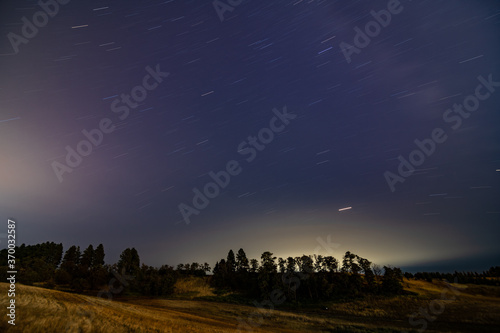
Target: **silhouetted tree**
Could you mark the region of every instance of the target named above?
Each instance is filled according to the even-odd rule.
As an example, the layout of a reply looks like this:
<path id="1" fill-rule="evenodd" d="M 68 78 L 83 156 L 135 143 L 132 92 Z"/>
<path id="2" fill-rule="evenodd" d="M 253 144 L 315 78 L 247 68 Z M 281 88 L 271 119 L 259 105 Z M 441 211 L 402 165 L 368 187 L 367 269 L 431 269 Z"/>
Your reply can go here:
<path id="1" fill-rule="evenodd" d="M 402 282 L 403 276 L 402 272 L 400 268 L 393 268 L 384 266 L 384 275 L 382 285 L 382 292 L 390 294 L 399 294 L 403 291 L 403 287 Z"/>
<path id="2" fill-rule="evenodd" d="M 230 272 L 235 272 L 236 270 L 236 261 L 234 253 L 231 249 L 228 253 L 226 263 L 227 270 L 230 274 Z"/>
<path id="3" fill-rule="evenodd" d="M 118 269 L 120 274 L 125 274 L 133 276 L 137 275 L 140 269 L 140 260 L 138 252 L 135 248 L 127 248 L 121 253 L 120 258 L 117 264 Z"/>
<path id="4" fill-rule="evenodd" d="M 275 280 L 275 275 L 277 272 L 277 266 L 275 262 L 276 258 L 277 257 L 273 257 L 273 253 L 266 251 L 261 256 L 261 264 L 259 269 L 258 280 L 258 286 L 262 297 L 267 298 L 273 287 Z"/>
<path id="5" fill-rule="evenodd" d="M 57 282 L 61 284 L 66 284 L 70 283 L 74 279 L 78 279 L 78 266 L 80 262 L 81 253 L 79 247 L 73 245 L 66 251 L 62 260 L 60 267 L 60 272 L 56 276 Z"/>
<path id="6" fill-rule="evenodd" d="M 366 281 L 368 290 L 372 292 L 375 288 L 375 276 L 373 272 L 371 267 L 372 263 L 368 260 L 364 258 L 357 256 L 358 262 L 363 272 L 365 281 Z"/>
<path id="7" fill-rule="evenodd" d="M 297 262 L 296 262 L 295 258 L 291 257 L 288 257 L 286 261 L 286 272 L 293 273 L 296 271 Z"/>
<path id="8" fill-rule="evenodd" d="M 251 259 L 250 262 L 250 270 L 248 270 L 252 273 L 257 273 L 259 268 L 259 264 L 257 259 Z"/>
<path id="9" fill-rule="evenodd" d="M 164 296 L 172 294 L 174 290 L 174 286 L 177 279 L 178 273 L 170 266 L 163 265 L 158 269 L 154 267 L 143 264 L 142 263 L 138 277 L 138 281 L 137 285 L 138 291 L 140 291 L 142 295 L 153 296 Z"/>
<path id="10" fill-rule="evenodd" d="M 50 280 L 53 282 L 55 271 L 61 260 L 63 251 L 62 244 L 57 244 L 53 242 L 47 242 L 39 244 L 26 246 L 24 243 L 20 247 L 16 247 L 16 267 L 19 273 L 16 281 L 26 284 L 32 284 L 36 282 L 46 282 Z M 0 251 L 0 266 L 7 266 L 7 249 Z"/>
<path id="11" fill-rule="evenodd" d="M 213 278 L 213 283 L 216 287 L 224 289 L 225 288 L 229 288 L 228 281 L 227 282 L 228 274 L 226 260 L 222 259 L 220 261 L 216 263 L 213 272 L 214 273 Z"/>
<path id="12" fill-rule="evenodd" d="M 358 274 L 361 270 L 360 266 L 355 262 L 356 257 L 357 256 L 349 251 L 347 251 L 344 256 L 343 259 L 342 272 L 350 272 L 354 274 Z"/>
<path id="13" fill-rule="evenodd" d="M 325 267 L 323 261 L 324 261 L 324 257 L 322 255 L 318 255 L 314 254 L 314 270 L 317 272 L 321 272 L 325 271 Z"/>
<path id="14" fill-rule="evenodd" d="M 85 271 L 86 272 L 90 270 L 93 267 L 95 255 L 95 252 L 92 245 L 89 245 L 83 252 L 81 256 L 80 263 L 79 263 L 81 270 Z"/>
<path id="15" fill-rule="evenodd" d="M 250 267 L 249 265 L 249 261 L 246 255 L 246 254 L 242 248 L 240 248 L 236 256 L 236 268 L 238 272 L 246 272 L 248 271 Z"/>
<path id="16" fill-rule="evenodd" d="M 105 254 L 103 244 L 99 244 L 95 250 L 94 257 L 94 267 L 104 266 L 105 262 L 104 261 Z"/>
<path id="17" fill-rule="evenodd" d="M 336 272 L 338 268 L 338 263 L 337 259 L 332 256 L 325 256 L 323 259 L 323 264 L 327 272 Z"/>
<path id="18" fill-rule="evenodd" d="M 102 244 L 99 244 L 94 251 L 94 255 L 91 268 L 90 277 L 89 281 L 92 289 L 97 289 L 103 287 L 108 281 L 108 270 L 105 266 L 104 258 L 105 256 L 104 248 Z"/>

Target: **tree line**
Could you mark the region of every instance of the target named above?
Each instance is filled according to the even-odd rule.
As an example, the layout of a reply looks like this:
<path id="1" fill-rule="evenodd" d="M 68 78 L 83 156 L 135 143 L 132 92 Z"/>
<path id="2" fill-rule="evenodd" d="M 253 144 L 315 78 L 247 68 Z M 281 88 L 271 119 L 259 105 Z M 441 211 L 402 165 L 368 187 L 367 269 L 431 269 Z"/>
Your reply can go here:
<path id="1" fill-rule="evenodd" d="M 446 280 L 450 282 L 454 282 L 464 284 L 476 284 L 485 285 L 500 286 L 500 266 L 494 266 L 488 270 L 480 273 L 476 272 L 460 272 L 456 271 L 452 273 L 428 272 L 418 272 L 414 274 L 408 273 L 404 274 L 406 278 L 413 278 L 419 280 L 425 280 L 431 282 L 433 279 Z"/>
<path id="2" fill-rule="evenodd" d="M 348 251 L 344 255 L 341 263 L 334 256 L 310 255 L 304 255 L 300 257 L 276 258 L 271 252 L 267 251 L 262 254 L 260 262 L 255 259 L 248 259 L 243 249 L 239 249 L 236 255 L 230 249 L 226 259 L 222 259 L 215 264 L 212 281 L 213 286 L 218 289 L 240 292 L 249 295 L 258 295 L 266 300 L 272 294 L 280 293 L 286 300 L 294 302 L 328 300 L 340 297 L 355 297 L 366 293 L 379 294 L 398 294 L 403 292 L 403 274 L 400 268 L 384 266 L 383 270 L 368 260 Z"/>
<path id="3" fill-rule="evenodd" d="M 17 278 L 20 283 L 31 285 L 35 284 L 50 288 L 68 289 L 77 292 L 95 293 L 99 290 L 106 289 L 118 289 L 118 283 L 125 284 L 121 290 L 142 295 L 153 296 L 166 296 L 173 293 L 175 283 L 180 273 L 170 266 L 164 265 L 158 268 L 141 264 L 139 254 L 135 248 L 127 248 L 121 254 L 117 263 L 110 265 L 104 263 L 105 254 L 103 245 L 99 244 L 95 249 L 92 244 L 82 251 L 79 246 L 70 246 L 63 256 L 63 245 L 52 242 L 48 242 L 40 244 L 27 246 L 23 244 L 16 248 L 16 268 L 18 272 Z M 7 249 L 2 249 L 0 253 L 0 278 L 5 281 L 7 274 Z M 113 284 L 117 277 L 121 277 L 121 281 Z M 123 277 L 130 277 L 127 281 Z"/>
<path id="4" fill-rule="evenodd" d="M 120 255 L 118 262 L 112 265 L 106 264 L 104 247 L 101 243 L 96 247 L 90 245 L 82 251 L 79 246 L 71 246 L 63 253 L 63 245 L 52 242 L 16 247 L 16 268 L 18 272 L 18 282 L 30 285 L 36 284 L 50 288 L 68 289 L 78 292 L 95 292 L 103 288 L 116 288 L 108 282 L 115 280 L 117 276 L 129 277 L 123 287 L 127 292 L 151 296 L 167 296 L 173 294 L 175 282 L 182 276 L 206 276 L 213 272 L 209 278 L 210 284 L 220 291 L 234 291 L 249 295 L 259 295 L 264 297 L 277 288 L 283 288 L 289 300 L 297 301 L 303 299 L 316 300 L 348 295 L 353 296 L 363 293 L 400 293 L 402 289 L 402 271 L 398 268 L 384 267 L 383 271 L 369 261 L 350 252 L 346 252 L 341 265 L 335 257 L 316 255 L 282 259 L 274 257 L 272 253 L 267 251 L 261 255 L 261 260 L 248 259 L 242 248 L 235 254 L 231 249 L 226 258 L 217 262 L 212 270 L 208 263 L 201 264 L 196 262 L 183 264 L 178 264 L 176 268 L 166 265 L 155 267 L 141 264 L 139 254 L 135 248 L 127 248 Z M 7 263 L 7 249 L 0 250 L 0 264 L 2 279 L 6 279 Z"/>
<path id="5" fill-rule="evenodd" d="M 366 294 L 378 294 L 391 295 L 403 293 L 403 277 L 426 280 L 445 279 L 451 282 L 500 285 L 500 266 L 493 267 L 482 273 L 468 272 L 441 273 L 437 272 L 403 273 L 400 268 L 387 266 L 380 267 L 348 250 L 340 260 L 332 256 L 312 255 L 305 255 L 298 257 L 278 258 L 268 251 L 262 253 L 260 260 L 248 258 L 244 250 L 240 248 L 236 254 L 230 249 L 226 258 L 217 261 L 213 269 L 206 263 L 194 263 L 178 264 L 176 268 L 166 265 L 155 267 L 141 264 L 139 254 L 135 248 L 127 248 L 120 255 L 119 261 L 111 265 L 104 262 L 105 255 L 104 246 L 100 244 L 96 247 L 90 245 L 82 251 L 79 246 L 71 246 L 63 253 L 63 245 L 52 242 L 33 245 L 22 245 L 16 248 L 16 268 L 18 272 L 17 278 L 20 283 L 94 294 L 99 290 L 110 289 L 118 290 L 115 280 L 121 281 L 120 291 L 124 290 L 128 293 L 149 296 L 168 296 L 173 294 L 176 281 L 180 278 L 188 276 L 207 277 L 210 284 L 220 293 L 231 291 L 254 298 L 257 296 L 266 299 L 278 291 L 288 302 L 318 301 L 346 297 L 354 297 Z M 0 277 L 4 282 L 7 277 L 7 248 L 0 251 Z"/>

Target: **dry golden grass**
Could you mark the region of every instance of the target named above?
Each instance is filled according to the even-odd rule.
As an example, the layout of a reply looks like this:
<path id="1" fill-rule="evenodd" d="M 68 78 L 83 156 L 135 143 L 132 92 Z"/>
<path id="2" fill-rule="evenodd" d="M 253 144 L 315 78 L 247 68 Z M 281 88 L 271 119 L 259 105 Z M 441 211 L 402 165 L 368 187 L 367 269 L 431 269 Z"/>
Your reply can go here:
<path id="1" fill-rule="evenodd" d="M 196 297 L 211 296 L 215 296 L 213 289 L 209 284 L 209 280 L 207 278 L 197 277 L 185 277 L 187 278 L 182 278 L 177 281 L 174 287 L 175 288 L 174 293 L 177 296 L 182 296 L 192 298 Z"/>
<path id="2" fill-rule="evenodd" d="M 367 297 L 361 300 L 335 303 L 331 302 L 327 303 L 328 311 L 319 306 L 306 307 L 301 310 L 288 311 L 278 310 L 268 311 L 261 322 L 257 307 L 184 299 L 133 298 L 110 301 L 94 297 L 68 293 L 17 284 L 16 297 L 16 327 L 7 323 L 7 316 L 3 315 L 0 324 L 0 332 L 77 332 L 81 333 L 126 332 L 237 332 L 240 321 L 249 323 L 249 318 L 254 318 L 251 332 L 395 332 L 420 328 L 409 325 L 408 316 L 422 308 L 428 308 L 431 301 L 441 297 L 441 292 L 446 286 L 441 282 L 405 281 L 406 289 L 418 295 L 391 297 Z M 500 332 L 500 288 L 479 286 L 460 287 L 460 293 L 454 301 L 444 301 L 445 308 L 435 321 L 429 322 L 426 332 Z M 210 296 L 213 292 L 202 279 L 185 279 L 176 285 L 176 295 Z M 0 283 L 0 294 L 6 295 L 7 283 Z M 7 297 L 0 297 L 0 305 L 4 310 L 7 305 Z"/>
<path id="3" fill-rule="evenodd" d="M 427 332 L 439 331 L 448 332 L 500 332 L 500 288 L 485 286 L 471 286 L 456 284 L 451 285 L 457 289 L 456 294 L 450 290 L 444 282 L 436 281 L 431 282 L 409 280 L 404 279 L 405 290 L 417 294 L 391 297 L 368 296 L 361 300 L 331 304 L 331 312 L 335 318 L 350 318 L 355 322 L 365 322 L 368 327 L 372 327 L 369 322 L 379 327 L 403 327 L 407 330 L 422 328 L 419 326 L 411 326 L 408 320 L 411 315 L 424 309 L 432 315 L 431 304 L 434 300 L 441 301 L 445 309 L 441 313 L 434 315 L 435 319 L 428 322 Z M 488 296 L 478 294 L 478 292 L 492 295 Z M 443 290 L 447 291 L 442 299 Z M 456 297 L 453 301 L 452 296 Z"/>
<path id="4" fill-rule="evenodd" d="M 0 331 L 5 332 L 90 332 L 233 332 L 236 328 L 236 323 L 229 323 L 215 319 L 205 318 L 176 311 L 107 300 L 93 297 L 68 293 L 21 285 L 18 284 L 16 296 L 16 327 L 12 326 L 4 320 L 0 323 Z M 6 293 L 6 283 L 0 283 L 0 290 L 2 294 Z M 0 303 L 2 308 L 8 305 L 3 297 Z"/>
<path id="5" fill-rule="evenodd" d="M 236 332 L 238 328 L 238 317 L 242 320 L 257 312 L 255 307 L 196 301 L 182 300 L 137 299 L 125 302 L 107 300 L 99 298 L 17 284 L 16 289 L 16 326 L 7 323 L 6 316 L 0 323 L 0 332 L 23 332 L 27 333 L 60 332 L 98 333 L 105 332 L 207 332 Z M 253 327 L 253 332 L 306 332 L 310 330 L 307 316 L 284 313 L 280 315 L 281 311 L 273 311 L 269 322 Z M 7 291 L 7 283 L 0 283 L 0 294 L 5 295 Z M 0 301 L 0 307 L 5 309 L 8 300 L 5 296 Z M 313 321 L 313 324 L 322 324 L 322 319 Z M 275 327 L 275 324 L 283 324 L 283 327 Z M 291 325 L 288 320 L 298 322 Z M 281 317 L 276 322 L 273 317 Z M 298 329 L 289 329 L 294 326 Z"/>

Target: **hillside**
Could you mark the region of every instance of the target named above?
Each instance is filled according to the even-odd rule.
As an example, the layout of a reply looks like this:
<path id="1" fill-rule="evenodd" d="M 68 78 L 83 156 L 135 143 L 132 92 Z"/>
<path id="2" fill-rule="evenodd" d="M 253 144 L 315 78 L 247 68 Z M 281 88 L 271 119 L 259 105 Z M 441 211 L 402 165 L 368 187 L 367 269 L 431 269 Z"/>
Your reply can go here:
<path id="1" fill-rule="evenodd" d="M 302 307 L 301 310 L 284 308 L 270 312 L 260 312 L 265 316 L 262 322 L 257 307 L 199 300 L 181 299 L 123 298 L 111 301 L 94 297 L 63 292 L 18 284 L 16 296 L 16 326 L 9 325 L 4 318 L 0 323 L 0 331 L 5 332 L 236 332 L 240 324 L 241 331 L 266 332 L 396 332 L 423 328 L 422 321 L 412 327 L 407 318 L 421 308 L 429 309 L 437 306 L 435 300 L 441 298 L 442 291 L 448 288 L 441 282 L 405 281 L 405 290 L 410 291 L 415 295 L 386 298 L 382 297 L 372 297 L 359 300 Z M 444 308 L 434 321 L 428 320 L 427 332 L 498 332 L 500 328 L 500 288 L 457 285 L 456 300 L 443 301 Z M 190 285 L 194 287 L 193 296 L 201 291 L 201 297 L 210 295 L 210 291 L 203 287 L 203 282 L 185 281 L 177 288 L 181 290 L 177 297 L 190 293 L 186 288 Z M 0 283 L 0 291 L 4 296 L 7 291 L 7 283 Z M 241 323 L 249 322 L 249 318 L 255 319 L 246 331 Z M 1 298 L 0 305 L 4 310 L 7 305 L 5 296 Z M 451 298 L 451 292 L 446 297 Z"/>

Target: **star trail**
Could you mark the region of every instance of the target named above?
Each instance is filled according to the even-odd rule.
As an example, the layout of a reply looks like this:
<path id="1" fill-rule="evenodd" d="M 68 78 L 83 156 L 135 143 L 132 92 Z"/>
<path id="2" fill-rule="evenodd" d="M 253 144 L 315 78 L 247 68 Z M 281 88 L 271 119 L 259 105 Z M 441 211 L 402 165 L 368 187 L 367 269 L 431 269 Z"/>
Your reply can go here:
<path id="1" fill-rule="evenodd" d="M 0 209 L 3 219 L 16 218 L 19 244 L 53 241 L 69 245 L 106 244 L 107 261 L 114 262 L 124 248 L 135 247 L 146 264 L 157 265 L 196 261 L 214 263 L 230 249 L 244 248 L 250 258 L 268 250 L 283 257 L 312 253 L 327 254 L 317 241 L 327 239 L 337 245 L 331 255 L 340 258 L 347 249 L 380 264 L 393 264 L 410 269 L 454 262 L 457 269 L 481 269 L 500 254 L 500 132 L 499 3 L 483 1 L 255 1 L 153 1 L 8 0 L 1 3 L 0 84 Z"/>

